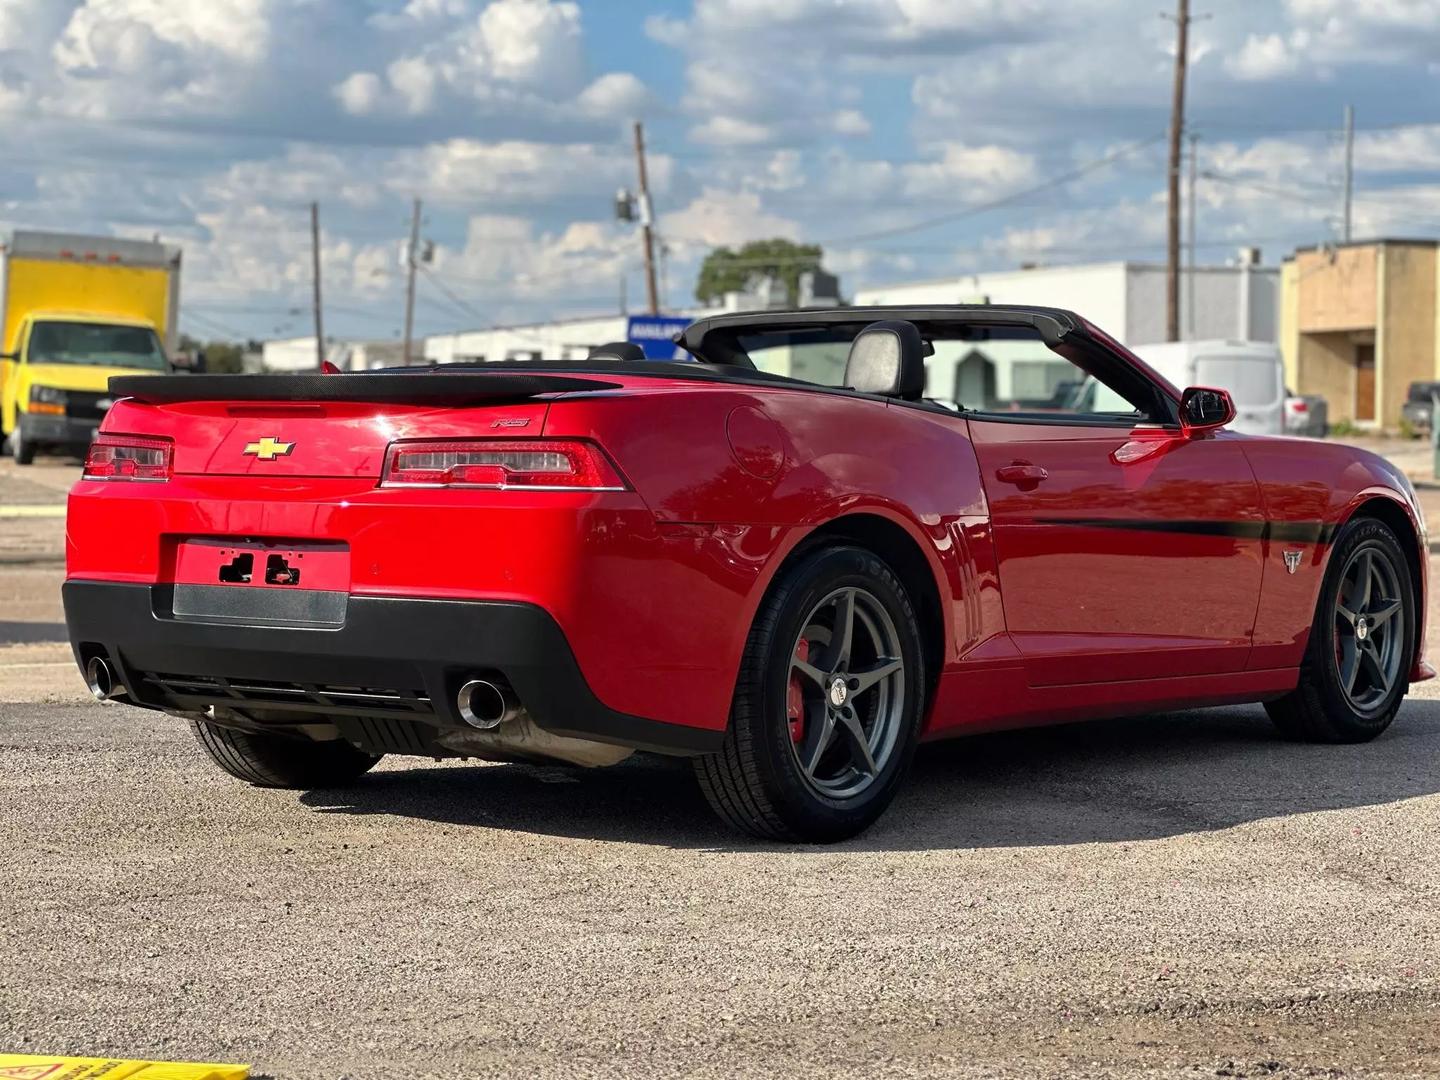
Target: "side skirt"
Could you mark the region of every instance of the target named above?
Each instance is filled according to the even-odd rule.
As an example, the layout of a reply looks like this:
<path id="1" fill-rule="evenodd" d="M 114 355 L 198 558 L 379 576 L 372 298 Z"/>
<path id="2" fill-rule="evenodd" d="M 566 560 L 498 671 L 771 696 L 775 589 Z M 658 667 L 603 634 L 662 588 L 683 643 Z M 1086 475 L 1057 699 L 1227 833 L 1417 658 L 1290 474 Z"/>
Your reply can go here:
<path id="1" fill-rule="evenodd" d="M 1035 687 L 1028 685 L 1024 666 L 1017 663 L 943 673 L 939 683 L 924 736 L 928 740 L 992 731 L 1200 707 L 1265 701 L 1284 695 L 1297 687 L 1299 673 L 1298 667 L 1157 679 Z"/>

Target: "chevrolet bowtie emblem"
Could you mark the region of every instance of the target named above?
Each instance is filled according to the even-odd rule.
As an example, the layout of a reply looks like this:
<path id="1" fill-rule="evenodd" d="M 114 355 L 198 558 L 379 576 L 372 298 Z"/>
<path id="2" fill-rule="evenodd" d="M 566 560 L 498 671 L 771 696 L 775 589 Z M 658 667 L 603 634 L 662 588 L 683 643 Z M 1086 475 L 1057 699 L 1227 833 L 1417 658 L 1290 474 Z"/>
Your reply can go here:
<path id="1" fill-rule="evenodd" d="M 255 455 L 259 460 L 266 461 L 272 460 L 277 457 L 290 455 L 294 447 L 294 443 L 281 442 L 267 436 L 255 442 L 247 444 L 242 452 L 246 455 Z"/>

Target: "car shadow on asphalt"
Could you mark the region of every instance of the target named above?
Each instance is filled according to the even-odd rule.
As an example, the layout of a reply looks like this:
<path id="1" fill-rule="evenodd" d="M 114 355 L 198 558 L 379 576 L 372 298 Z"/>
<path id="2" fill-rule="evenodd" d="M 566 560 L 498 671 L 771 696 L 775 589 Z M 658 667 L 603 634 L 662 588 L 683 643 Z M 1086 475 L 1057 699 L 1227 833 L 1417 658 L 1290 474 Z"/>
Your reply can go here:
<path id="1" fill-rule="evenodd" d="M 1392 728 L 1373 743 L 1356 746 L 1299 745 L 1279 740 L 1259 707 L 1202 710 L 977 736 L 923 746 L 898 800 L 869 832 L 838 847 L 853 850 L 932 850 L 1130 842 L 1212 830 L 1316 811 L 1385 804 L 1440 791 L 1440 701 L 1411 699 Z M 619 766 L 595 770 L 519 765 L 403 769 L 375 772 L 350 789 L 304 793 L 301 801 L 322 813 L 397 815 L 447 824 L 619 842 L 717 850 L 775 850 L 778 846 L 739 838 L 711 815 L 685 761 L 638 755 Z"/>

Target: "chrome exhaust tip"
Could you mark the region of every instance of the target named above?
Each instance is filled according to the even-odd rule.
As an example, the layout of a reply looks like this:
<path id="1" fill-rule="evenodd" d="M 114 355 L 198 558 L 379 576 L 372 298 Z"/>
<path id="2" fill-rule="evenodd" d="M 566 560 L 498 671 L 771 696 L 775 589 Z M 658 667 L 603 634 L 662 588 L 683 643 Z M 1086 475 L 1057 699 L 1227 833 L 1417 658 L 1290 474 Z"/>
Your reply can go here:
<path id="1" fill-rule="evenodd" d="M 492 682 L 478 679 L 467 681 L 459 690 L 456 700 L 457 710 L 466 724 L 479 730 L 492 730 L 519 714 L 520 706 L 511 692 Z"/>
<path id="2" fill-rule="evenodd" d="M 104 701 L 126 695 L 123 686 L 118 686 L 113 672 L 108 663 L 103 657 L 94 656 L 87 662 L 84 673 L 88 688 L 97 701 Z"/>

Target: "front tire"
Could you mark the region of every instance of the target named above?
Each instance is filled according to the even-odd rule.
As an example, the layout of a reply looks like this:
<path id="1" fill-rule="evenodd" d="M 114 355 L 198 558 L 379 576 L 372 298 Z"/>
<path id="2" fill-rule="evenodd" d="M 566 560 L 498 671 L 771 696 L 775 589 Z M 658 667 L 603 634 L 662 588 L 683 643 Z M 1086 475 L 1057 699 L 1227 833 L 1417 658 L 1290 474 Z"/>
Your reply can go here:
<path id="1" fill-rule="evenodd" d="M 215 763 L 229 775 L 261 787 L 296 789 L 319 789 L 347 786 L 371 769 L 381 758 L 366 753 L 342 740 L 320 742 L 301 737 L 239 731 L 204 720 L 190 722 L 196 740 Z"/>
<path id="2" fill-rule="evenodd" d="M 915 611 L 902 583 L 883 561 L 865 549 L 846 545 L 817 550 L 789 569 L 760 609 L 747 641 L 723 748 L 694 762 L 699 783 L 713 809 L 734 828 L 764 839 L 825 843 L 851 838 L 870 826 L 892 801 L 914 755 L 924 710 L 925 678 L 923 652 Z"/>
<path id="3" fill-rule="evenodd" d="M 1370 518 L 1356 518 L 1343 526 L 1331 555 L 1296 690 L 1282 698 L 1266 704 L 1266 711 L 1282 734 L 1291 740 L 1327 743 L 1358 743 L 1374 739 L 1393 722 L 1407 689 L 1410 666 L 1415 653 L 1416 595 L 1408 560 L 1393 531 L 1383 522 Z"/>
<path id="4" fill-rule="evenodd" d="M 32 465 L 35 457 L 35 448 L 33 444 L 22 437 L 22 425 L 17 421 L 16 427 L 10 434 L 9 440 L 11 455 L 16 465 L 27 466 Z"/>

